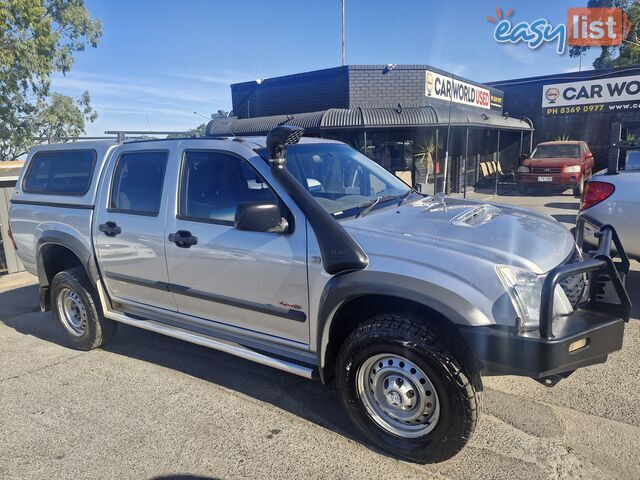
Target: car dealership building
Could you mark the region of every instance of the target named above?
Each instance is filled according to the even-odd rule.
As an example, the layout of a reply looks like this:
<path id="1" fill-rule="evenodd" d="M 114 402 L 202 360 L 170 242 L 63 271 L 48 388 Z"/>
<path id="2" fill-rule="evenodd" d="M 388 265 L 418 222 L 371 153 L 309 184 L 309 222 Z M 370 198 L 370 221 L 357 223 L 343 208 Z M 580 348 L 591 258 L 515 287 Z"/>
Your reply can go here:
<path id="1" fill-rule="evenodd" d="M 500 89 L 475 82 L 427 65 L 350 65 L 333 68 L 235 84 L 231 86 L 233 109 L 231 116 L 214 120 L 209 124 L 209 133 L 217 135 L 263 135 L 276 125 L 295 125 L 305 128 L 305 134 L 344 141 L 367 155 L 406 181 L 429 193 L 444 191 L 459 192 L 468 187 L 486 184 L 491 188 L 496 171 L 516 168 L 521 153 L 529 151 L 533 128 L 530 121 L 503 112 L 504 95 Z"/>
<path id="2" fill-rule="evenodd" d="M 603 70 L 594 70 L 493 82 L 488 84 L 504 92 L 504 111 L 510 114 L 531 119 L 535 127 L 534 143 L 553 140 L 559 137 L 586 141 L 594 155 L 597 167 L 606 167 L 609 144 L 611 123 L 622 122 L 625 136 L 640 138 L 640 65 Z"/>

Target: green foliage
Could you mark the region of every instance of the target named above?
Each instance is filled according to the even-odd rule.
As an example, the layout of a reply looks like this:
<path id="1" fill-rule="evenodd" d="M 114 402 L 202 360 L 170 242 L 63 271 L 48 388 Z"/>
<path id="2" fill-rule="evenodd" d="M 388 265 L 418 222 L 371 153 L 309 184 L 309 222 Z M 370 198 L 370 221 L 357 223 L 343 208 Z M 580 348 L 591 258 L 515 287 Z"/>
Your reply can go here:
<path id="1" fill-rule="evenodd" d="M 72 68 L 75 53 L 82 51 L 87 45 L 96 46 L 101 36 L 100 22 L 91 18 L 82 0 L 1 0 L 0 5 L 0 160 L 12 159 L 22 154 L 34 144 L 33 137 L 45 137 L 54 140 L 64 136 L 83 134 L 86 121 L 95 121 L 96 114 L 91 107 L 88 92 L 78 99 L 50 93 L 50 75 L 56 72 L 66 73 Z"/>
<path id="2" fill-rule="evenodd" d="M 419 145 L 414 156 L 421 160 L 424 160 L 431 156 L 435 151 L 435 143 L 433 139 L 425 140 L 423 144 Z"/>
<path id="3" fill-rule="evenodd" d="M 587 6 L 593 8 L 609 8 L 613 7 L 622 8 L 627 14 L 631 27 L 630 31 L 620 46 L 612 47 L 601 46 L 601 54 L 593 63 L 593 67 L 598 70 L 616 67 L 633 65 L 640 63 L 640 3 L 634 0 L 589 0 Z M 570 47 L 569 54 L 572 57 L 577 57 L 581 55 L 589 49 L 589 47 L 574 47 Z"/>
<path id="4" fill-rule="evenodd" d="M 571 141 L 571 138 L 567 133 L 556 136 L 554 139 L 554 141 L 562 142 L 567 141 Z"/>
<path id="5" fill-rule="evenodd" d="M 188 130 L 188 133 L 182 134 L 170 134 L 165 138 L 187 138 L 196 136 L 201 137 L 206 135 L 206 124 L 202 123 L 197 127 L 193 129 Z"/>

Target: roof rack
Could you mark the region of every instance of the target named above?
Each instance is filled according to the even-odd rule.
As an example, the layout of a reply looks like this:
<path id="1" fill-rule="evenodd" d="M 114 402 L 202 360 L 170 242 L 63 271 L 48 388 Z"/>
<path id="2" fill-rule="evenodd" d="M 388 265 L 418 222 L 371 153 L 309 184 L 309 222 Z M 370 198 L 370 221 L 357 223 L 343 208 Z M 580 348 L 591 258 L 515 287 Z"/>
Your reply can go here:
<path id="1" fill-rule="evenodd" d="M 184 135 L 188 137 L 199 137 L 199 134 L 194 132 L 188 131 L 172 131 L 136 130 L 110 130 L 103 133 L 110 135 L 116 135 L 117 141 L 121 143 L 125 141 L 128 134 L 129 135 Z"/>

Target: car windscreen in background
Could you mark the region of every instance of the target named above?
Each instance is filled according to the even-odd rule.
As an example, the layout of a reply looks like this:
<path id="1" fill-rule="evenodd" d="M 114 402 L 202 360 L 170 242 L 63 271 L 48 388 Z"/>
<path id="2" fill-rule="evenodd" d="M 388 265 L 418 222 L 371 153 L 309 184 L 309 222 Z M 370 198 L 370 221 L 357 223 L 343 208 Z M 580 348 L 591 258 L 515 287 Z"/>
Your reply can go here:
<path id="1" fill-rule="evenodd" d="M 23 188 L 24 192 L 35 193 L 73 195 L 83 195 L 88 189 L 95 163 L 96 155 L 95 150 L 69 150 L 67 151 L 41 152 L 34 155 L 24 181 Z"/>
<path id="2" fill-rule="evenodd" d="M 559 145 L 539 145 L 534 151 L 531 156 L 531 158 L 541 159 L 544 158 L 580 158 L 580 152 L 579 145 L 575 144 L 561 144 Z"/>

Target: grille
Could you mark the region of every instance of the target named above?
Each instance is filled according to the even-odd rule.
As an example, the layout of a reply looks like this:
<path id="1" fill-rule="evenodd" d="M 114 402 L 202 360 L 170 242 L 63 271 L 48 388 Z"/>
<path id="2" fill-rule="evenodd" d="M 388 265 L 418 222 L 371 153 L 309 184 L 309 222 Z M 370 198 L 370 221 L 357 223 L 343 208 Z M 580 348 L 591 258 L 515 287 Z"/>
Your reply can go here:
<path id="1" fill-rule="evenodd" d="M 582 301 L 587 283 L 587 276 L 585 273 L 579 274 L 568 277 L 561 282 L 560 285 L 574 308 L 576 308 Z M 574 250 L 570 258 L 564 264 L 573 264 L 582 261 L 582 256 L 580 252 L 576 247 Z"/>
<path id="2" fill-rule="evenodd" d="M 531 170 L 532 173 L 537 173 L 541 174 L 546 173 L 561 173 L 562 171 L 562 167 L 532 167 Z"/>

